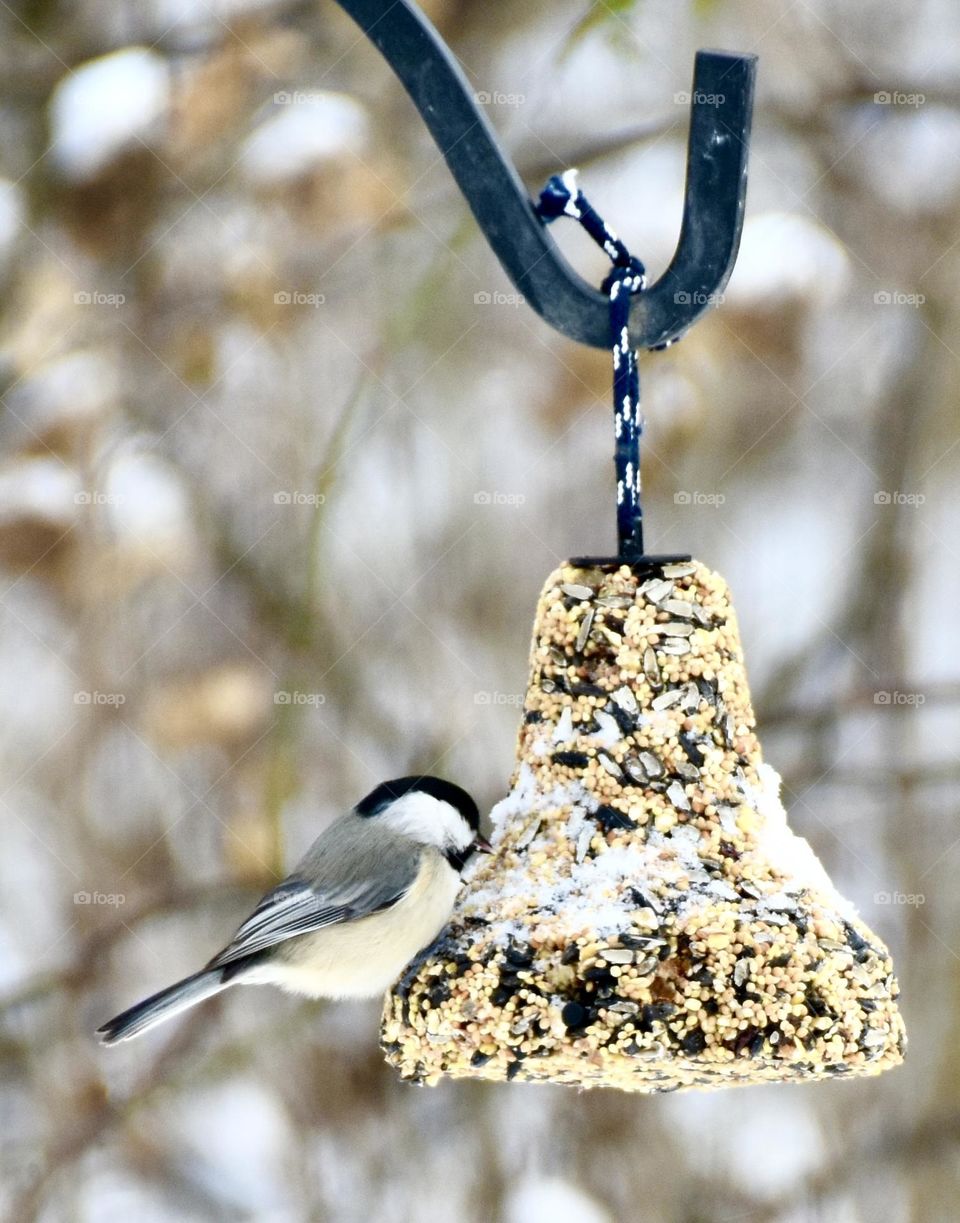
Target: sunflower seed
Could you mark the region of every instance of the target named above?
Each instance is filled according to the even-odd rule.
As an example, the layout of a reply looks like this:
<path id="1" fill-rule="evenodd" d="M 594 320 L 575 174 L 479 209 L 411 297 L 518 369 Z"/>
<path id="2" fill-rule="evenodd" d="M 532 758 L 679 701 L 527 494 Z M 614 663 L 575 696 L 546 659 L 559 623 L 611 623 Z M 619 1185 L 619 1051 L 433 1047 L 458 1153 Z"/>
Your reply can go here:
<path id="1" fill-rule="evenodd" d="M 673 781 L 667 788 L 666 795 L 673 806 L 679 810 L 686 811 L 691 811 L 690 802 L 683 787 L 679 781 Z"/>
<path id="2" fill-rule="evenodd" d="M 628 1015 L 639 1013 L 640 1007 L 638 1003 L 628 999 L 620 999 L 615 1002 L 611 1003 L 606 1009 L 617 1014 Z"/>
<path id="3" fill-rule="evenodd" d="M 684 709 L 688 712 L 695 712 L 699 706 L 700 700 L 700 693 L 696 684 L 691 682 L 686 684 L 683 689 L 683 702 Z"/>
<path id="4" fill-rule="evenodd" d="M 688 619 L 692 617 L 694 613 L 694 604 L 689 601 L 669 598 L 660 603 L 660 610 L 664 611 L 681 619 Z"/>
<path id="5" fill-rule="evenodd" d="M 581 601 L 592 599 L 595 592 L 592 588 L 578 584 L 563 584 L 560 589 L 569 597 Z"/>
<path id="6" fill-rule="evenodd" d="M 671 580 L 651 579 L 639 588 L 638 593 L 643 595 L 649 602 L 659 605 L 664 600 L 668 599 L 675 589 Z"/>
<path id="7" fill-rule="evenodd" d="M 662 641 L 659 648 L 661 652 L 673 655 L 684 655 L 691 651 L 691 643 L 686 639 L 674 637 L 670 637 Z"/>
<path id="8" fill-rule="evenodd" d="M 704 608 L 698 604 L 693 604 L 693 617 L 702 627 L 712 627 L 713 623 L 713 616 Z"/>
<path id="9" fill-rule="evenodd" d="M 696 571 L 696 564 L 689 562 L 681 562 L 664 565 L 661 571 L 665 578 L 680 578 L 694 574 Z"/>
<path id="10" fill-rule="evenodd" d="M 639 712 L 639 708 L 635 696 L 628 686 L 623 686 L 612 693 L 612 698 L 621 709 L 629 715 L 634 716 Z"/>
<path id="11" fill-rule="evenodd" d="M 655 778 L 663 775 L 665 770 L 661 760 L 653 752 L 647 751 L 641 751 L 639 754 L 639 760 L 643 768 L 649 777 Z"/>
<path id="12" fill-rule="evenodd" d="M 677 765 L 676 772 L 686 781 L 695 782 L 701 778 L 700 770 L 694 765 L 688 762 L 684 762 Z"/>
<path id="13" fill-rule="evenodd" d="M 657 1042 L 648 1048 L 637 1048 L 630 1051 L 631 1055 L 645 1061 L 657 1060 L 664 1056 L 665 1052 L 665 1048 L 661 1043 Z"/>
<path id="14" fill-rule="evenodd" d="M 751 963 L 750 959 L 740 959 L 735 963 L 733 974 L 734 985 L 741 988 L 749 978 Z"/>
<path id="15" fill-rule="evenodd" d="M 588 640 L 593 623 L 595 613 L 592 608 L 586 612 L 581 621 L 576 641 L 576 648 L 577 652 L 582 652 Z"/>
<path id="16" fill-rule="evenodd" d="M 593 830 L 589 825 L 585 825 L 579 834 L 577 841 L 575 853 L 575 858 L 577 863 L 583 862 L 589 849 L 593 834 Z"/>
<path id="17" fill-rule="evenodd" d="M 605 961 L 612 964 L 632 964 L 634 961 L 634 952 L 626 948 L 606 948 L 599 953 Z"/>
<path id="18" fill-rule="evenodd" d="M 644 785 L 649 781 L 649 777 L 641 765 L 639 761 L 633 758 L 625 759 L 623 767 L 630 778 L 637 783 Z"/>
<path id="19" fill-rule="evenodd" d="M 694 630 L 694 626 L 689 623 L 678 621 L 670 621 L 658 625 L 657 627 L 660 633 L 665 636 L 687 637 L 691 635 Z"/>
<path id="20" fill-rule="evenodd" d="M 775 894 L 765 897 L 763 901 L 763 905 L 768 908 L 781 912 L 791 913 L 796 911 L 798 907 L 796 901 L 788 896 L 783 892 L 779 892 Z"/>
<path id="21" fill-rule="evenodd" d="M 518 850 L 525 849 L 535 838 L 542 822 L 540 816 L 532 821 L 522 833 L 518 839 L 516 846 Z"/>
<path id="22" fill-rule="evenodd" d="M 727 804 L 720 804 L 717 808 L 717 812 L 721 826 L 726 832 L 731 833 L 736 832 L 736 813 L 735 809 Z"/>
<path id="23" fill-rule="evenodd" d="M 682 690 L 678 689 L 671 689 L 661 693 L 651 701 L 651 708 L 655 711 L 662 711 L 680 702 L 682 695 Z"/>
<path id="24" fill-rule="evenodd" d="M 639 976 L 647 976 L 655 972 L 659 964 L 659 958 L 656 956 L 646 956 L 637 966 L 637 972 Z"/>
<path id="25" fill-rule="evenodd" d="M 886 1043 L 886 1034 L 882 1031 L 878 1029 L 868 1029 L 862 1038 L 863 1045 L 868 1048 L 880 1046 Z"/>
<path id="26" fill-rule="evenodd" d="M 597 604 L 604 607 L 613 608 L 625 609 L 633 606 L 634 600 L 631 596 L 609 595 L 599 597 L 595 600 Z"/>
<path id="27" fill-rule="evenodd" d="M 597 755 L 597 759 L 602 768 L 610 775 L 616 779 L 622 778 L 623 772 L 619 764 L 605 753 L 599 752 Z"/>
<path id="28" fill-rule="evenodd" d="M 655 650 L 650 645 L 644 650 L 643 661 L 643 668 L 645 676 L 652 687 L 657 688 L 661 686 L 661 676 L 659 666 L 657 662 Z"/>

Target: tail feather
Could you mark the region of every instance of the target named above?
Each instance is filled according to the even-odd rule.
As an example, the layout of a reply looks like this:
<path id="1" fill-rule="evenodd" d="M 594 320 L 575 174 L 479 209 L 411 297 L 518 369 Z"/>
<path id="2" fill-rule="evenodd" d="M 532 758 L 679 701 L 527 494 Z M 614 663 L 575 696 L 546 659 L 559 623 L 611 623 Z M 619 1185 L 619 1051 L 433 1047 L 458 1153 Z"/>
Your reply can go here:
<path id="1" fill-rule="evenodd" d="M 97 1031 L 102 1044 L 111 1045 L 134 1037 L 163 1021 L 228 988 L 233 981 L 224 979 L 223 969 L 204 969 L 145 999 L 102 1025 Z"/>

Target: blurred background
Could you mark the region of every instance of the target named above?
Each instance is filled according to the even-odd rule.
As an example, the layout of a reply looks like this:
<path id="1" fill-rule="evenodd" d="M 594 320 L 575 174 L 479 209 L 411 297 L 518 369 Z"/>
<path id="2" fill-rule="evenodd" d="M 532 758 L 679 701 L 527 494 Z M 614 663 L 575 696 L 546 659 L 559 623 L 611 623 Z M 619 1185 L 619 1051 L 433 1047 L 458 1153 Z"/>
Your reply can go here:
<path id="1" fill-rule="evenodd" d="M 678 346 L 643 359 L 648 548 L 692 552 L 728 578 L 737 602 L 766 756 L 783 774 L 792 822 L 895 954 L 911 1045 L 905 1066 L 877 1080 L 651 1097 L 516 1084 L 407 1087 L 381 1062 L 377 1004 L 311 1004 L 268 991 L 237 991 L 133 1044 L 102 1051 L 91 1036 L 98 1022 L 203 962 L 328 821 L 383 778 L 426 769 L 463 783 L 488 807 L 507 791 L 537 591 L 558 560 L 613 545 L 609 355 L 562 340 L 514 296 L 401 87 L 336 4 L 239 0 L 34 0 L 0 9 L 0 1212 L 14 1220 L 242 1220 L 777 1223 L 954 1219 L 960 1183 L 959 921 L 960 551 L 960 12 L 945 0 L 846 7 L 840 0 L 524 3 L 435 0 L 427 4 L 534 194 L 551 172 L 577 164 L 586 193 L 657 276 L 668 263 L 679 229 L 692 56 L 701 45 L 760 54 L 747 224 L 737 268 L 723 300 Z M 605 260 L 578 231 L 559 224 L 553 233 L 583 274 L 598 284 Z"/>

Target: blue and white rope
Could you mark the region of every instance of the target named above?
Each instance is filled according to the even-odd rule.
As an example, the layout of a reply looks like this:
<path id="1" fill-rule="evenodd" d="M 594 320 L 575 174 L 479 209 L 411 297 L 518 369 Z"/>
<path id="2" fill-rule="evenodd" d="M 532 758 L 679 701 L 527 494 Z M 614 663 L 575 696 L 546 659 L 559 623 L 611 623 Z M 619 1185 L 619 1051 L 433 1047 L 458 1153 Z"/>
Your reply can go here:
<path id="1" fill-rule="evenodd" d="M 577 185 L 576 170 L 571 169 L 550 179 L 541 193 L 537 213 L 546 223 L 564 215 L 576 220 L 607 254 L 614 266 L 602 285 L 602 290 L 609 295 L 612 356 L 617 504 L 618 556 L 628 558 L 643 556 L 643 529 L 640 442 L 643 429 L 637 355 L 629 340 L 630 296 L 646 287 L 645 266 L 629 250 L 589 203 Z"/>

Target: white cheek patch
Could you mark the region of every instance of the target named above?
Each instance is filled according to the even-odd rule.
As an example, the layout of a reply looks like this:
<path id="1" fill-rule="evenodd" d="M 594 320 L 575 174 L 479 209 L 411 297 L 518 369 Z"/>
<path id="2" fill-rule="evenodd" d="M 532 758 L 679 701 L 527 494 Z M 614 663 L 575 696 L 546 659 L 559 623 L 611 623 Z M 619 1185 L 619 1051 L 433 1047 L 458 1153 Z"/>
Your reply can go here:
<path id="1" fill-rule="evenodd" d="M 419 791 L 413 791 L 397 800 L 377 818 L 386 826 L 421 843 L 430 844 L 442 849 L 463 850 L 473 841 L 474 833 L 462 815 L 450 804 Z"/>

